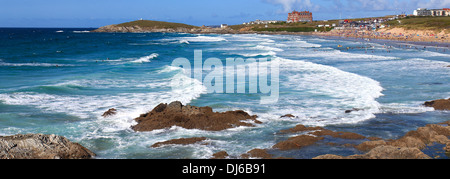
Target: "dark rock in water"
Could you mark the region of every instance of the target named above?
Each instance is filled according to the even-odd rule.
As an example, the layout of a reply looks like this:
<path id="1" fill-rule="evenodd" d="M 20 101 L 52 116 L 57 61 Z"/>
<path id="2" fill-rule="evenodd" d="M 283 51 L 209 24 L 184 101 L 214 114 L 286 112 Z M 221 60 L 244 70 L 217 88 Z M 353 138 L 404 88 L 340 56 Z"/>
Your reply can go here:
<path id="1" fill-rule="evenodd" d="M 89 159 L 95 156 L 95 154 L 84 147 L 77 143 L 73 143 L 66 138 L 61 136 L 54 135 L 34 134 L 17 134 L 19 135 L 7 136 L 0 136 L 0 159 Z"/>
<path id="2" fill-rule="evenodd" d="M 445 83 L 437 82 L 430 82 L 428 83 L 421 83 L 418 85 L 441 85 Z"/>
<path id="3" fill-rule="evenodd" d="M 117 110 L 114 108 L 112 108 L 110 109 L 104 113 L 103 113 L 102 117 L 106 117 L 104 118 L 117 114 Z"/>
<path id="4" fill-rule="evenodd" d="M 160 147 L 164 145 L 176 144 L 179 145 L 185 145 L 194 144 L 208 139 L 205 137 L 194 137 L 192 138 L 186 138 L 174 139 L 162 142 L 158 142 L 152 145 L 151 147 L 156 148 L 156 147 Z"/>
<path id="5" fill-rule="evenodd" d="M 280 117 L 281 118 L 286 118 L 284 117 L 291 118 L 295 118 L 295 116 L 291 114 L 287 114 Z"/>
<path id="6" fill-rule="evenodd" d="M 251 116 L 247 113 L 241 110 L 222 112 L 213 112 L 212 107 L 197 107 L 188 105 L 184 106 L 181 102 L 176 101 L 169 104 L 164 104 L 162 103 L 157 106 L 149 113 L 140 115 L 141 116 L 135 119 L 138 124 L 130 128 L 136 131 L 151 131 L 157 129 L 169 128 L 173 126 L 177 126 L 189 129 L 198 129 L 210 131 L 218 131 L 230 128 L 245 126 L 253 127 L 255 123 L 260 124 L 260 121 L 256 120 L 257 116 L 255 115 Z"/>
<path id="7" fill-rule="evenodd" d="M 359 111 L 363 109 L 354 108 L 350 110 L 346 110 L 345 113 L 350 113 L 354 111 Z"/>
<path id="8" fill-rule="evenodd" d="M 450 110 L 450 98 L 448 99 L 442 99 L 430 101 L 425 102 L 424 105 L 428 107 L 432 107 L 436 110 Z"/>

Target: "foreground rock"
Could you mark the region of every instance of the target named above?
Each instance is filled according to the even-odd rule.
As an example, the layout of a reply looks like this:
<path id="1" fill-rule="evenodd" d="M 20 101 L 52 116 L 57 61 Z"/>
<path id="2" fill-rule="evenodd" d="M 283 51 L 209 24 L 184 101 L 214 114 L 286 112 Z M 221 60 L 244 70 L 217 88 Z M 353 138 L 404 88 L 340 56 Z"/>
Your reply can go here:
<path id="1" fill-rule="evenodd" d="M 218 152 L 213 154 L 211 158 L 212 159 L 226 159 L 230 156 L 229 155 L 226 151 L 220 151 Z"/>
<path id="2" fill-rule="evenodd" d="M 89 159 L 95 156 L 95 154 L 84 147 L 77 143 L 73 143 L 66 138 L 61 136 L 54 135 L 34 134 L 19 134 L 12 136 L 0 136 L 0 159 Z"/>
<path id="3" fill-rule="evenodd" d="M 448 152 L 449 148 L 450 141 L 448 137 L 450 137 L 450 126 L 448 125 L 450 121 L 438 124 L 429 124 L 425 126 L 409 132 L 399 139 L 393 140 L 383 141 L 385 140 L 366 141 L 354 147 L 361 151 L 369 151 L 365 154 L 361 155 L 354 155 L 345 157 L 343 156 L 331 155 L 329 154 L 316 157 L 314 159 L 353 159 L 357 158 L 366 159 L 427 159 L 432 158 L 425 154 L 420 150 L 424 149 L 427 145 L 432 145 L 435 143 L 445 144 L 447 146 L 442 149 Z"/>
<path id="4" fill-rule="evenodd" d="M 424 105 L 428 107 L 432 107 L 436 110 L 450 110 L 450 98 L 448 99 L 442 99 L 430 101 L 425 102 Z"/>
<path id="5" fill-rule="evenodd" d="M 280 142 L 274 145 L 273 147 L 274 149 L 285 150 L 299 149 L 303 147 L 311 145 L 315 143 L 320 140 L 321 140 L 325 139 L 322 137 L 318 137 L 307 135 L 302 135 L 298 136 L 292 137 L 285 141 Z"/>
<path id="6" fill-rule="evenodd" d="M 341 156 L 329 154 L 323 155 L 313 158 L 314 159 L 430 159 L 430 157 L 425 154 L 418 149 L 416 148 L 406 148 L 408 147 L 400 148 L 392 146 L 388 146 L 384 145 L 386 146 L 380 146 L 373 149 L 368 152 L 368 153 L 360 155 L 354 155 L 343 157 L 345 156 Z"/>
<path id="7" fill-rule="evenodd" d="M 185 107 L 180 101 L 176 101 L 169 104 L 164 104 L 162 103 L 155 107 L 151 112 L 144 114 L 134 120 L 139 124 L 131 127 L 134 131 L 151 131 L 157 129 L 169 128 L 173 126 L 177 126 L 189 129 L 198 129 L 210 131 L 217 131 L 242 126 L 254 127 L 254 123 L 260 124 L 260 121 L 256 120 L 257 116 L 255 115 L 251 116 L 247 113 L 240 110 L 236 111 L 218 112 L 213 112 L 212 108 L 208 107 L 199 107 L 187 105 Z"/>

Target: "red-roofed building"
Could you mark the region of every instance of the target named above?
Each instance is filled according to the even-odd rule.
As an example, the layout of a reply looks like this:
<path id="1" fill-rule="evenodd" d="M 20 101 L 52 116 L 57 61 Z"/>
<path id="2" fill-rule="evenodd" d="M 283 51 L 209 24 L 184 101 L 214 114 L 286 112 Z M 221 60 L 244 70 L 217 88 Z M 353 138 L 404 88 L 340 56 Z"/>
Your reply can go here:
<path id="1" fill-rule="evenodd" d="M 299 12 L 294 10 L 293 12 L 288 14 L 288 18 L 287 21 L 288 23 L 299 22 L 312 22 L 313 20 L 312 13 L 308 11 L 303 11 Z"/>

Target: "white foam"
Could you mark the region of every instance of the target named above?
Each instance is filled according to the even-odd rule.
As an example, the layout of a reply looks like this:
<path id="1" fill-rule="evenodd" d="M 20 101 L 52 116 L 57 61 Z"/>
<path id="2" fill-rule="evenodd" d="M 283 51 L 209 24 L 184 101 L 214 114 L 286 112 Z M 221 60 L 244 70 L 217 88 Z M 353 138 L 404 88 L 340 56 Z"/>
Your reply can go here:
<path id="1" fill-rule="evenodd" d="M 269 51 L 269 52 L 251 53 L 233 53 L 239 55 L 246 57 L 250 57 L 263 56 L 275 56 L 277 53 L 273 51 Z"/>
<path id="2" fill-rule="evenodd" d="M 97 123 L 96 128 L 103 131 L 110 132 L 124 130 L 129 130 L 129 127 L 135 123 L 133 119 L 150 110 L 160 103 L 169 103 L 173 101 L 179 101 L 185 104 L 198 97 L 202 94 L 206 93 L 206 89 L 200 81 L 189 78 L 181 73 L 173 77 L 174 80 L 181 82 L 176 89 L 164 91 L 144 93 L 127 93 L 112 95 L 96 95 L 92 96 L 78 95 L 61 95 L 45 94 L 33 92 L 21 92 L 6 94 L 0 94 L 0 101 L 8 105 L 20 105 L 33 106 L 45 112 L 54 113 L 63 113 L 86 119 L 96 119 L 98 120 L 86 122 L 93 126 L 92 122 Z M 111 108 L 118 109 L 117 115 L 107 118 L 101 117 L 102 113 Z M 154 84 L 159 83 L 157 80 Z"/>
<path id="3" fill-rule="evenodd" d="M 310 57 L 317 57 L 329 59 L 333 59 L 343 61 L 357 61 L 378 60 L 388 60 L 399 59 L 396 57 L 384 56 L 368 54 L 358 54 L 352 53 L 342 52 L 338 50 L 327 50 L 319 49 L 321 50 L 311 52 L 311 51 L 300 52 L 293 54 L 297 57 L 309 58 Z"/>
<path id="4" fill-rule="evenodd" d="M 430 111 L 434 111 L 434 108 L 430 107 L 422 106 L 423 102 L 413 102 L 409 104 L 401 103 L 394 103 L 382 104 L 381 108 L 381 112 L 384 113 L 389 113 L 402 114 L 406 113 L 408 114 L 421 113 Z"/>
<path id="5" fill-rule="evenodd" d="M 184 44 L 182 43 L 186 44 L 190 44 L 188 40 L 180 40 L 179 43 L 181 43 Z"/>
<path id="6" fill-rule="evenodd" d="M 90 31 L 85 30 L 83 31 L 73 31 L 73 33 L 90 33 Z"/>
<path id="7" fill-rule="evenodd" d="M 283 59 L 285 58 L 275 58 L 274 62 L 280 64 L 280 72 L 286 75 L 288 81 L 280 81 L 280 85 L 289 89 L 301 91 L 301 95 L 294 95 L 280 96 L 279 100 L 284 102 L 278 107 L 274 107 L 274 111 L 276 115 L 292 114 L 299 117 L 294 120 L 300 120 L 305 124 L 321 126 L 331 124 L 354 123 L 369 119 L 375 117 L 374 114 L 380 112 L 380 104 L 375 100 L 382 95 L 383 89 L 379 82 L 369 78 L 340 70 L 334 67 L 302 61 Z M 363 109 L 346 115 L 345 110 L 356 108 Z"/>
<path id="8" fill-rule="evenodd" d="M 294 41 L 290 41 L 283 43 L 285 44 L 290 48 L 318 48 L 322 46 L 323 45 L 311 43 L 301 40 L 296 40 Z"/>
<path id="9" fill-rule="evenodd" d="M 46 63 L 8 63 L 0 61 L 0 66 L 14 66 L 19 67 L 23 66 L 34 67 L 54 67 L 59 66 L 57 67 L 64 66 L 74 66 L 76 65 L 68 64 L 62 64 Z"/>
<path id="10" fill-rule="evenodd" d="M 251 50 L 256 50 L 269 51 L 280 52 L 285 50 L 279 48 L 266 46 L 261 45 L 257 45 L 257 46 L 249 48 Z"/>
<path id="11" fill-rule="evenodd" d="M 381 66 L 385 66 L 389 68 L 394 68 L 395 66 L 395 70 L 400 71 L 409 71 L 413 69 L 429 70 L 438 69 L 443 69 L 445 70 L 450 63 L 450 62 L 439 61 L 435 60 L 429 60 L 421 58 L 409 58 L 411 59 L 406 59 L 391 61 L 380 61 L 373 65 Z M 417 71 L 420 73 L 424 72 L 429 73 L 436 73 L 441 71 Z M 450 74 L 450 72 L 448 71 L 444 71 L 445 74 Z"/>
<path id="12" fill-rule="evenodd" d="M 224 38 L 220 37 L 204 36 L 198 36 L 196 37 L 181 37 L 180 40 L 181 38 L 180 42 L 184 40 L 184 41 L 191 42 L 213 42 L 228 41 Z"/>
<path id="13" fill-rule="evenodd" d="M 79 79 L 77 80 L 70 80 L 54 84 L 48 85 L 43 85 L 46 86 L 68 86 L 66 85 L 74 86 L 85 87 L 101 89 L 116 88 L 149 88 L 149 89 L 153 88 L 170 87 L 170 82 L 167 81 L 169 80 L 163 79 L 156 80 L 154 79 L 145 80 L 123 79 L 101 79 L 103 80 L 95 79 Z"/>
<path id="14" fill-rule="evenodd" d="M 130 62 L 135 63 L 139 63 L 150 62 L 150 60 L 158 57 L 160 55 L 156 53 L 153 53 L 153 54 L 146 56 L 140 58 L 132 61 Z"/>
<path id="15" fill-rule="evenodd" d="M 176 71 L 180 71 L 184 72 L 184 69 L 180 67 L 177 67 L 166 65 L 163 69 L 158 72 L 159 73 L 168 73 Z"/>

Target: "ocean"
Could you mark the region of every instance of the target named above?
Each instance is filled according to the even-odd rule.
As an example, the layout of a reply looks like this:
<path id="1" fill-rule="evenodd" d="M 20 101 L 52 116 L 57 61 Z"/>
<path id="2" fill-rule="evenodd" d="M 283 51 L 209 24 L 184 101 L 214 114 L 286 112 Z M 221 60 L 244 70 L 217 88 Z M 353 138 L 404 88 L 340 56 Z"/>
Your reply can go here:
<path id="1" fill-rule="evenodd" d="M 294 135 L 278 132 L 298 125 L 321 126 L 330 130 L 353 132 L 369 137 L 379 137 L 385 139 L 396 139 L 410 131 L 426 125 L 450 120 L 450 111 L 438 111 L 421 105 L 426 101 L 450 97 L 450 49 L 446 46 L 425 46 L 413 43 L 329 38 L 311 36 L 291 35 L 228 34 L 216 35 L 173 33 L 90 33 L 94 29 L 26 28 L 1 28 L 0 36 L 0 135 L 10 135 L 30 133 L 54 134 L 63 136 L 86 147 L 97 154 L 97 158 L 192 159 L 211 158 L 213 153 L 225 151 L 232 156 L 238 156 L 255 148 L 265 149 Z M 201 50 L 203 60 L 210 58 L 218 59 L 226 65 L 226 58 L 267 58 L 269 63 L 276 63 L 279 68 L 279 95 L 276 103 L 260 104 L 260 97 L 266 95 L 260 91 L 253 93 L 212 93 L 201 80 L 195 79 L 181 68 L 170 65 L 176 58 L 186 58 L 193 64 L 195 50 Z M 160 103 L 168 103 L 175 101 L 196 106 L 210 106 L 216 111 L 243 110 L 258 117 L 262 123 L 252 127 L 240 127 L 219 131 L 207 131 L 174 127 L 146 132 L 135 132 L 129 127 L 136 124 L 134 118 L 151 110 Z M 326 138 L 313 145 L 296 150 L 285 151 L 269 150 L 275 157 L 310 158 L 324 154 L 349 155 L 362 153 L 351 147 L 330 144 L 358 143 L 362 141 Z M 156 148 L 149 147 L 156 142 L 189 137 L 207 137 L 209 145 L 172 145 Z M 444 154 L 436 152 L 436 148 L 442 148 L 442 144 L 436 144 L 423 151 L 432 157 L 449 158 Z M 100 115 L 112 107 L 118 110 L 116 115 L 105 118 Z M 293 114 L 295 118 L 279 118 L 287 114 Z M 176 90 L 171 87 L 174 80 L 179 84 Z M 359 109 L 350 113 L 344 111 L 352 109 Z"/>

